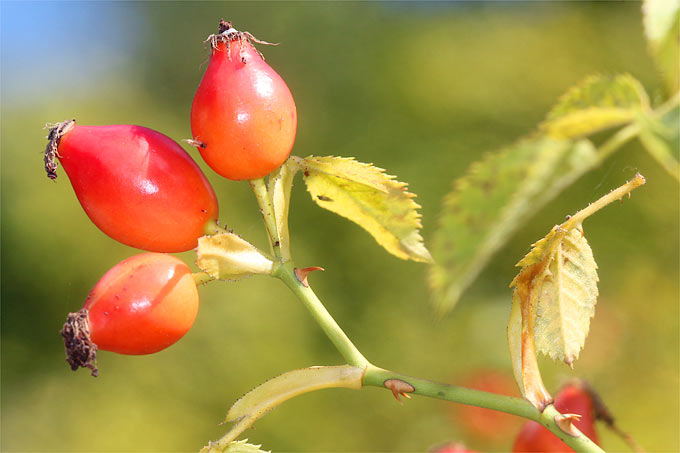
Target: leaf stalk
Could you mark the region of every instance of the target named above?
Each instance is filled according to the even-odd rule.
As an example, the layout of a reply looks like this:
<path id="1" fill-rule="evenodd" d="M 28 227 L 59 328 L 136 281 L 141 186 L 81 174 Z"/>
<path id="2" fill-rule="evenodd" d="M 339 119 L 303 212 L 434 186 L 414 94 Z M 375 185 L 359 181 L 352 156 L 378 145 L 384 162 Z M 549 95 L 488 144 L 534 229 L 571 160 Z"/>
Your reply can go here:
<path id="1" fill-rule="evenodd" d="M 363 369 L 369 364 L 368 360 L 364 357 L 341 328 L 330 314 L 311 288 L 303 284 L 298 278 L 295 273 L 295 268 L 292 260 L 274 267 L 272 275 L 280 279 L 303 303 L 337 349 L 349 364 Z"/>
<path id="2" fill-rule="evenodd" d="M 273 205 L 263 178 L 259 178 L 248 181 L 253 190 L 262 214 L 273 254 L 279 259 L 281 258 L 280 242 Z"/>

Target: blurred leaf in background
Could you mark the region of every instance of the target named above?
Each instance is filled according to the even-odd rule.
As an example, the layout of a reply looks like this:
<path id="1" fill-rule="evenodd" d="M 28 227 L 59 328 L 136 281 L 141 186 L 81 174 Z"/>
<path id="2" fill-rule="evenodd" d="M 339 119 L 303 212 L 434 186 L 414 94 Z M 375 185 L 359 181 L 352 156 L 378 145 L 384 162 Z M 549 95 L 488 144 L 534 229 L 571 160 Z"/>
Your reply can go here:
<path id="1" fill-rule="evenodd" d="M 201 308 L 195 325 L 182 341 L 157 355 L 133 357 L 100 354 L 100 378 L 68 370 L 58 332 L 67 312 L 79 308 L 91 287 L 109 267 L 138 251 L 113 242 L 88 221 L 65 178 L 51 183 L 41 170 L 47 123 L 75 117 L 82 124 L 138 124 L 156 129 L 177 140 L 190 137 L 188 110 L 209 56 L 202 42 L 223 16 L 259 38 L 282 45 L 263 49 L 270 65 L 288 82 L 300 113 L 295 155 L 349 155 L 387 169 L 419 196 L 426 246 L 431 240 L 442 198 L 455 178 L 488 151 L 513 143 L 537 124 L 565 89 L 592 73 L 629 73 L 646 87 L 652 99 L 665 88 L 647 52 L 639 3 L 538 2 L 411 3 L 199 2 L 6 2 L 1 2 L 2 300 L 2 451 L 194 451 L 224 431 L 218 424 L 227 406 L 253 386 L 289 369 L 343 362 L 317 326 L 283 286 L 262 276 L 235 283 L 215 283 L 201 288 Z M 316 292 L 366 356 L 377 364 L 408 373 L 455 382 L 476 368 L 511 369 L 504 336 L 509 308 L 507 284 L 530 243 L 571 212 L 640 171 L 650 182 L 623 208 L 604 211 L 588 225 L 588 235 L 600 267 L 600 299 L 586 348 L 575 372 L 547 363 L 541 365 L 547 386 L 555 389 L 564 377 L 587 377 L 610 405 L 622 427 L 632 432 L 648 450 L 679 451 L 678 436 L 678 319 L 678 184 L 636 142 L 583 178 L 535 215 L 479 276 L 452 315 L 435 324 L 426 297 L 425 266 L 392 258 L 360 228 L 314 206 L 300 181 L 293 187 L 290 225 L 292 245 L 299 265 L 322 265 L 327 272 L 314 278 Z M 415 398 L 400 408 L 387 392 L 336 390 L 311 394 L 289 402 L 261 420 L 249 441 L 275 451 L 420 451 L 449 439 L 460 439 L 475 450 L 508 450 L 512 440 L 474 437 L 449 418 L 449 404 Z M 260 216 L 248 185 L 222 180 L 199 161 L 220 198 L 221 221 L 261 250 L 266 244 Z M 605 434 L 602 444 L 611 451 L 626 447 Z M 188 252 L 179 256 L 191 264 L 195 256 Z"/>

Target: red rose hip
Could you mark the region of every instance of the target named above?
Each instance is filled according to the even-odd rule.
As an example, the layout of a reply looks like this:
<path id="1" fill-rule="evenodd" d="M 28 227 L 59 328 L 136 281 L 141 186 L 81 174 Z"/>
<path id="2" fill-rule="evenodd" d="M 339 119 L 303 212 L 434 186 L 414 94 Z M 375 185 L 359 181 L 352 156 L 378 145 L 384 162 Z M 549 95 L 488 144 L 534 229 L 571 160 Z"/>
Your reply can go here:
<path id="1" fill-rule="evenodd" d="M 595 443 L 599 443 L 595 427 L 595 413 L 593 396 L 585 386 L 577 383 L 564 386 L 556 396 L 554 404 L 555 408 L 563 414 L 577 414 L 582 417 L 573 423 L 578 429 Z M 524 424 L 513 445 L 513 452 L 569 452 L 574 451 L 547 429 L 536 422 L 531 421 Z"/>
<path id="2" fill-rule="evenodd" d="M 56 179 L 56 156 L 65 169 L 79 201 L 92 222 L 110 237 L 126 245 L 154 252 L 182 252 L 196 247 L 198 238 L 204 234 L 204 226 L 218 217 L 218 204 L 213 190 L 205 176 L 193 160 L 175 141 L 160 133 L 144 127 L 131 125 L 79 126 L 73 120 L 58 124 L 51 130 L 45 156 L 46 171 L 51 179 Z"/>
<path id="3" fill-rule="evenodd" d="M 282 164 L 290 154 L 295 138 L 297 126 L 297 116 L 295 103 L 289 89 L 281 77 L 267 64 L 251 43 L 252 35 L 234 30 L 228 22 L 221 21 L 218 35 L 210 35 L 211 56 L 209 65 L 200 83 L 194 98 L 191 111 L 191 125 L 194 143 L 209 166 L 219 174 L 231 180 L 254 179 L 264 177 Z"/>
<path id="4" fill-rule="evenodd" d="M 95 358 L 97 349 L 132 355 L 152 354 L 166 348 L 180 339 L 192 326 L 198 311 L 199 302 L 198 291 L 189 267 L 175 256 L 156 253 L 147 253 L 133 256 L 119 263 L 108 271 L 97 283 L 91 291 L 82 309 L 76 313 L 70 313 L 62 331 L 67 351 L 67 360 L 73 370 L 88 366 L 96 376 Z"/>

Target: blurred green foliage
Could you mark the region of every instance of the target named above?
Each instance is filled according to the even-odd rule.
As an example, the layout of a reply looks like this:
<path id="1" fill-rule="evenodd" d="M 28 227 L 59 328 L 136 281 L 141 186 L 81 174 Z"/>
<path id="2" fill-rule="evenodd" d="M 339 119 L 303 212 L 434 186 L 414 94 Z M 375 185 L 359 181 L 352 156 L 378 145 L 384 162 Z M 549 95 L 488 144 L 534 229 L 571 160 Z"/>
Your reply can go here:
<path id="1" fill-rule="evenodd" d="M 561 93 L 590 73 L 629 72 L 641 81 L 656 101 L 664 89 L 645 48 L 638 2 L 343 3 L 265 2 L 38 3 L 2 2 L 2 436 L 1 451 L 193 451 L 226 430 L 218 425 L 232 401 L 255 385 L 290 368 L 341 363 L 341 359 L 299 303 L 277 282 L 264 277 L 201 287 L 201 309 L 195 326 L 179 344 L 152 356 L 130 357 L 101 353 L 99 378 L 68 370 L 58 332 L 67 312 L 79 309 L 90 288 L 109 267 L 137 251 L 108 239 L 87 220 L 64 174 L 54 184 L 42 174 L 43 124 L 75 117 L 83 124 L 138 124 L 154 128 L 178 140 L 190 137 L 189 108 L 209 54 L 201 42 L 224 16 L 260 38 L 283 44 L 261 49 L 292 90 L 298 107 L 299 127 L 294 154 L 355 156 L 359 161 L 372 162 L 409 183 L 421 203 L 426 244 L 435 226 L 441 199 L 472 161 L 532 130 Z M 678 186 L 635 142 L 558 197 L 515 236 L 447 318 L 434 324 L 428 300 L 425 265 L 393 259 L 358 227 L 314 206 L 299 180 L 294 188 L 290 226 L 294 255 L 299 265 L 323 265 L 327 272 L 311 277 L 318 295 L 370 361 L 401 372 L 451 382 L 479 367 L 511 371 L 505 336 L 514 263 L 557 222 L 640 171 L 649 183 L 622 206 L 610 206 L 587 223 L 588 237 L 600 267 L 600 298 L 585 350 L 572 372 L 562 364 L 543 363 L 545 385 L 554 390 L 565 377 L 587 377 L 608 403 L 622 428 L 631 432 L 650 451 L 678 451 L 679 215 Z M 453 438 L 481 451 L 509 449 L 512 439 L 476 438 L 451 416 L 449 403 L 414 398 L 400 408 L 388 392 L 369 389 L 318 392 L 290 401 L 262 419 L 246 436 L 273 451 L 419 451 Z M 222 221 L 256 245 L 265 246 L 264 232 L 249 185 L 222 180 L 201 163 L 219 195 Z M 611 451 L 625 449 L 621 441 L 603 432 L 603 446 Z"/>

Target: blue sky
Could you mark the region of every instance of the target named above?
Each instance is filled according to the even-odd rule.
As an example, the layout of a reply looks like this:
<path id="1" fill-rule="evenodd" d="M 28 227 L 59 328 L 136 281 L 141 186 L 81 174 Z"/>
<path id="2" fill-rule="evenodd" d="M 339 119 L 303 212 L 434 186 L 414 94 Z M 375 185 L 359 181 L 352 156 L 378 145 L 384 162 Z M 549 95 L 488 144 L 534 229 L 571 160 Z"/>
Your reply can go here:
<path id="1" fill-rule="evenodd" d="M 114 68 L 130 64 L 129 57 L 126 51 L 134 42 L 137 21 L 126 2 L 50 2 L 4 1 L 0 2 L 1 14 L 1 54 L 2 102 L 14 103 L 23 99 L 40 97 L 53 90 L 73 88 L 84 90 L 94 86 L 93 80 Z"/>

